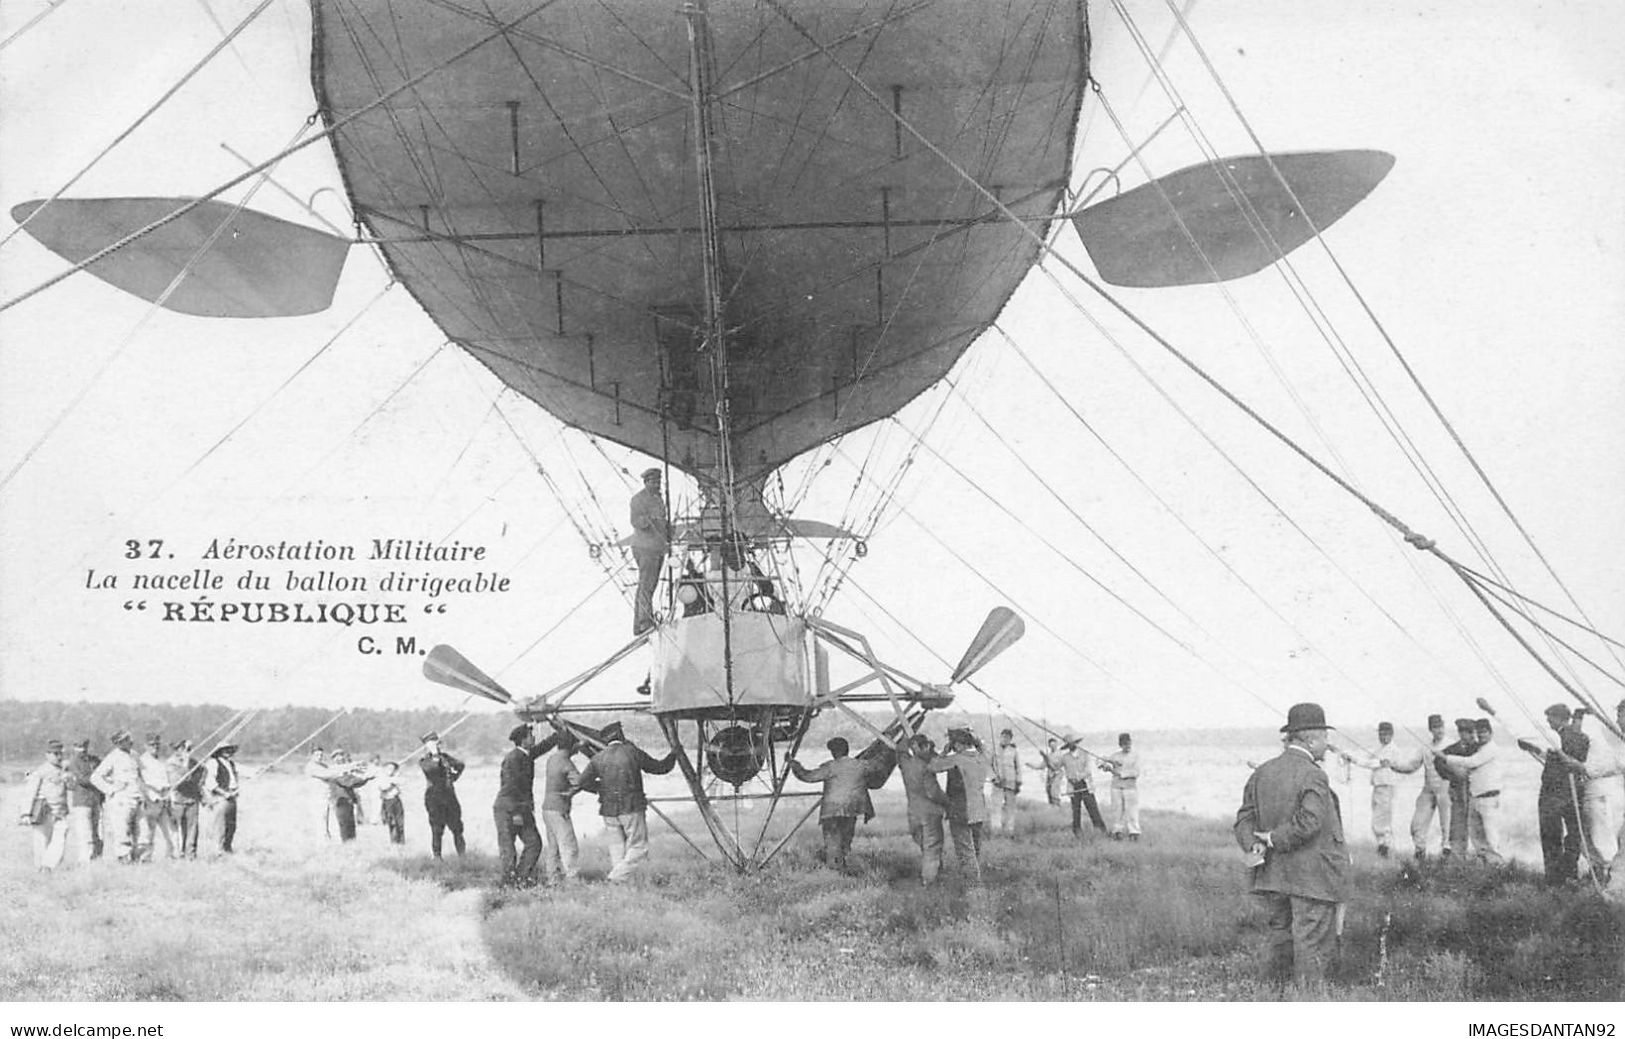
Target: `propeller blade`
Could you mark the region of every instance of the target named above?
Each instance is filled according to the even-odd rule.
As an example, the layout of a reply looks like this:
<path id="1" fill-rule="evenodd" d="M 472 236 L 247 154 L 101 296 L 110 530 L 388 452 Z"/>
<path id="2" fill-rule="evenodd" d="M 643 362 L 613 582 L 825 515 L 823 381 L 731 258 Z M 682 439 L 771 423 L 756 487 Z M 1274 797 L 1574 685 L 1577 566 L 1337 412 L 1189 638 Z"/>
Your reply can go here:
<path id="1" fill-rule="evenodd" d="M 953 684 L 965 681 L 1024 635 L 1025 624 L 1010 608 L 1000 606 L 992 609 L 954 671 L 950 680 Z"/>
<path id="2" fill-rule="evenodd" d="M 510 704 L 513 700 L 512 695 L 496 682 L 449 645 L 442 644 L 434 647 L 423 662 L 423 676 L 434 682 L 464 691 L 503 704 Z"/>
<path id="3" fill-rule="evenodd" d="M 1263 269 L 1323 231 L 1367 196 L 1387 174 L 1395 162 L 1393 155 L 1372 149 L 1230 157 L 1187 167 L 1073 214 L 1072 221 L 1102 278 L 1112 285 L 1152 288 L 1202 284 L 1235 279 Z"/>
<path id="4" fill-rule="evenodd" d="M 91 274 L 149 302 L 157 302 L 180 273 L 186 275 L 162 303 L 166 309 L 195 316 L 244 318 L 294 316 L 324 311 L 330 304 L 349 248 L 348 240 L 248 209 L 209 199 L 85 268 Z M 9 215 L 45 247 L 75 264 L 188 205 L 186 197 L 29 200 L 13 207 Z"/>

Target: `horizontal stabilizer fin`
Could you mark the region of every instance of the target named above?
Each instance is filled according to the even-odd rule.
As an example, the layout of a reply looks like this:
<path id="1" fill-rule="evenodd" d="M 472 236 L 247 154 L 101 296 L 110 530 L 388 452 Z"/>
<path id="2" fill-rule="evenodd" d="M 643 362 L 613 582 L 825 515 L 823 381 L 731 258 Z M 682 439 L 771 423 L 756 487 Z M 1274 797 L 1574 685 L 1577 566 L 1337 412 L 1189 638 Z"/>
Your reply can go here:
<path id="1" fill-rule="evenodd" d="M 10 216 L 42 245 L 75 264 L 190 205 L 189 210 L 89 265 L 85 270 L 116 287 L 170 310 L 195 316 L 245 318 L 297 316 L 319 312 L 330 306 L 350 243 L 343 238 L 228 203 L 180 198 L 128 198 L 34 200 L 15 205 Z M 185 276 L 165 299 L 164 293 L 184 270 Z"/>
<path id="2" fill-rule="evenodd" d="M 1265 268 L 1338 220 L 1369 194 L 1394 166 L 1394 156 L 1374 149 L 1229 157 L 1187 167 L 1073 214 L 1072 221 L 1101 276 L 1107 283 L 1127 287 L 1166 287 L 1202 284 L 1239 278 Z"/>

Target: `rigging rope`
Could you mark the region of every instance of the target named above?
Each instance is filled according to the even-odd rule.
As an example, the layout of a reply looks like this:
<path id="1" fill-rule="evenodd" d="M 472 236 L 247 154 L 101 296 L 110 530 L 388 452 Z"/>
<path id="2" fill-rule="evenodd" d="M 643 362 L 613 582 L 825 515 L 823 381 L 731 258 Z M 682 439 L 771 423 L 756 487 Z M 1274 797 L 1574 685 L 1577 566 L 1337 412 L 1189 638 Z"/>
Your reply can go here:
<path id="1" fill-rule="evenodd" d="M 1429 541 L 1411 530 L 1231 391 L 1120 301 L 1099 282 L 1085 273 L 1074 263 L 1058 253 L 1036 232 L 1020 220 L 990 191 L 924 135 L 899 113 L 890 113 L 897 125 L 953 170 L 992 204 L 998 211 L 1118 313 L 1254 422 L 1345 492 L 1364 504 L 1418 547 L 1432 552 L 1454 567 L 1456 562 Z M 879 95 L 795 20 L 779 0 L 763 1 L 805 38 L 824 53 L 826 59 L 840 68 L 877 107 L 887 110 L 884 100 Z M 1521 643 L 1551 675 L 1557 674 L 1532 646 L 1520 639 Z M 1574 690 L 1567 682 L 1562 682 L 1565 690 Z"/>
<path id="2" fill-rule="evenodd" d="M 48 289 L 120 249 L 183 216 L 207 202 L 273 167 L 290 155 L 331 136 L 356 119 L 385 104 L 399 94 L 416 86 L 419 82 L 453 64 L 550 5 L 550 1 L 533 5 L 528 11 L 409 80 L 335 122 L 319 133 L 283 150 L 249 171 L 231 179 L 160 218 L 127 235 L 32 288 L 0 303 L 0 313 Z"/>
<path id="3" fill-rule="evenodd" d="M 3 40 L 0 40 L 0 51 L 36 26 L 39 22 L 65 4 L 68 0 L 48 0 L 48 6 L 33 16 L 29 21 Z"/>
<path id="4" fill-rule="evenodd" d="M 1375 416 L 1426 487 L 1469 544 L 1492 569 L 1505 578 L 1488 547 L 1368 375 L 1335 328 L 1267 226 L 1199 126 L 1187 117 L 1186 125 L 1259 242 L 1278 255 L 1277 272 Z M 1244 326 L 1254 344 L 1314 432 L 1346 474 L 1353 471 L 1317 423 L 1221 279 L 1163 187 L 1142 160 L 1140 167 L 1167 207 L 1189 245 L 1202 260 L 1226 302 Z M 1183 98 L 1151 53 L 1148 42 L 1120 0 L 1112 0 L 1115 8 L 1173 104 L 1184 110 Z M 1417 576 L 1464 639 L 1468 641 L 1493 676 L 1497 674 L 1447 602 L 1438 593 L 1430 579 L 1407 557 L 1406 564 Z M 1125 143 L 1129 143 L 1127 133 L 1097 83 L 1094 92 Z M 1266 155 L 1273 172 L 1291 194 L 1271 156 Z M 1578 684 L 1584 685 L 1567 661 L 1559 658 Z M 1533 721 L 1530 709 L 1519 701 L 1520 708 Z M 1292 201 L 1304 212 L 1295 194 Z M 1502 682 L 1509 695 L 1516 695 Z"/>
<path id="5" fill-rule="evenodd" d="M 126 139 L 220 53 L 265 10 L 274 0 L 263 0 L 254 9 L 156 101 L 39 206 L 0 240 L 1 248 L 41 212 L 55 202 L 114 149 Z M 0 44 L 0 49 L 27 29 L 66 0 L 59 0 L 17 33 Z"/>
<path id="6" fill-rule="evenodd" d="M 1314 237 L 1374 326 L 1421 397 L 1457 446 L 1494 499 L 1574 607 L 1589 624 L 1595 626 L 1495 485 L 1433 397 L 1363 295 L 1359 291 L 1318 228 L 1314 228 Z M 1305 212 L 1286 179 L 1281 173 L 1215 68 L 1183 15 L 1168 0 L 1170 9 L 1233 111 L 1255 145 L 1268 162 L 1278 181 L 1287 191 L 1300 212 Z M 1625 661 L 1610 647 L 1617 663 L 1625 668 Z"/>
<path id="7" fill-rule="evenodd" d="M 133 343 L 138 333 L 181 285 L 194 267 L 230 227 L 237 216 L 269 178 L 272 166 L 264 169 L 258 180 L 233 208 L 230 214 L 215 227 L 201 246 L 195 249 L 177 274 L 173 276 L 159 296 L 148 306 L 140 320 L 121 339 L 117 346 L 100 364 L 79 391 L 53 419 L 42 433 L 0 481 L 0 491 L 4 490 L 85 399 L 107 371 Z M 307 127 L 308 123 L 293 135 L 296 140 Z"/>

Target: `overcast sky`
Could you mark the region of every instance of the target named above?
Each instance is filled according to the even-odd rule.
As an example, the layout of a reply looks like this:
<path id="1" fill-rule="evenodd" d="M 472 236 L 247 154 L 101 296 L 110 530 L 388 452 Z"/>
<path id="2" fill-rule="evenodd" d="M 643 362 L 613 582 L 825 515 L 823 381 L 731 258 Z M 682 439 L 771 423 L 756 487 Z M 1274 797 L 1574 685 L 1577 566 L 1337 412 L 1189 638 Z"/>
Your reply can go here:
<path id="1" fill-rule="evenodd" d="M 0 467 L 18 472 L 0 491 L 0 694 L 11 698 L 450 707 L 457 696 L 420 678 L 416 658 L 357 653 L 356 633 L 168 624 L 122 606 L 130 594 L 85 589 L 86 570 L 129 572 L 123 542 L 161 537 L 179 569 L 215 539 L 353 542 L 388 536 L 483 544 L 515 590 L 411 621 L 419 643 L 452 642 L 521 695 L 543 691 L 621 645 L 629 618 L 514 434 L 541 455 L 572 500 L 591 490 L 624 534 L 624 501 L 645 458 L 588 442 L 510 394 L 493 414 L 497 383 L 444 339 L 399 288 L 375 301 L 387 280 L 375 256 L 355 249 L 328 313 L 273 321 L 206 320 L 158 311 L 83 274 L 0 314 Z M 1029 636 L 984 673 L 986 690 L 1012 708 L 1090 729 L 1270 724 L 1298 699 L 1321 699 L 1336 722 L 1463 714 L 1484 694 L 1527 730 L 1541 705 L 1564 698 L 1438 562 L 1403 545 L 1370 512 L 1281 448 L 1119 318 L 1058 263 L 1033 274 L 945 386 L 903 410 L 901 424 L 919 433 L 941 406 L 896 500 L 826 616 L 869 633 L 879 653 L 925 678 L 943 679 L 989 607 L 1005 602 L 1028 618 Z M 1616 539 L 1625 508 L 1625 228 L 1618 189 L 1625 133 L 1618 55 L 1625 52 L 1625 19 L 1611 3 L 1402 4 L 1256 0 L 1195 5 L 1190 23 L 1255 132 L 1271 150 L 1379 148 L 1398 158 L 1389 179 L 1325 236 L 1337 260 L 1587 612 L 1614 637 L 1625 637 L 1625 561 Z M 254 7 L 245 0 L 170 5 L 66 4 L 6 46 L 0 65 L 0 197 L 4 208 L 56 192 Z M 1276 271 L 1215 288 L 1117 291 L 1119 300 L 1384 506 L 1473 566 L 1481 561 L 1400 452 Z M 282 0 L 66 194 L 73 197 L 202 194 L 288 144 L 312 111 L 305 4 Z M 1501 565 L 1527 593 L 1573 612 L 1423 404 L 1324 251 L 1312 245 L 1292 256 L 1297 275 Z M 1134 141 L 1172 111 L 1111 4 L 1091 4 L 1096 79 Z M 1175 39 L 1164 63 L 1201 132 L 1227 155 L 1252 146 L 1187 41 Z M 318 144 L 280 164 L 275 181 L 341 226 L 348 222 L 331 156 Z M 839 520 L 871 437 L 858 433 L 828 457 L 799 516 Z M 64 265 L 22 233 L 0 247 L 0 295 L 10 299 Z M 1078 170 L 1118 165 L 1128 146 L 1093 101 L 1085 106 Z M 1190 134 L 1177 120 L 1142 155 L 1158 175 L 1200 159 Z M 1166 5 L 1139 1 L 1128 8 L 1155 50 L 1171 37 Z M 286 193 L 267 184 L 250 204 L 289 219 L 314 222 Z M 0 9 L 2 39 L 47 6 L 19 0 Z M 1611 704 L 1620 686 L 1577 663 L 1587 688 Z M 1057 251 L 1093 271 L 1070 227 L 1055 236 Z M 1563 629 L 1589 656 L 1622 670 L 1596 641 Z M 620 675 L 601 697 L 620 700 L 642 673 Z M 897 458 L 908 436 L 894 428 L 887 458 Z"/>

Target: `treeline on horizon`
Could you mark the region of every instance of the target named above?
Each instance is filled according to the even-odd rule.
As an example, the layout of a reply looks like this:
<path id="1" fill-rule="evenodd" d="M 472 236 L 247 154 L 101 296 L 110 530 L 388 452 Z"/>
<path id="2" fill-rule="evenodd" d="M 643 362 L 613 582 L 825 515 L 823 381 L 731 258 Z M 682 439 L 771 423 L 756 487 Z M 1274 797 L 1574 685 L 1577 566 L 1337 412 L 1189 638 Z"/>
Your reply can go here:
<path id="1" fill-rule="evenodd" d="M 344 748 L 352 754 L 397 761 L 418 748 L 424 732 L 450 730 L 444 742 L 449 751 L 472 762 L 495 760 L 510 746 L 507 736 L 517 720 L 510 712 L 483 709 L 451 728 L 464 716 L 461 711 L 440 709 L 352 709 L 333 720 L 338 712 L 325 707 L 283 705 L 258 709 L 233 738 L 242 760 L 268 763 L 308 739 L 283 765 L 301 763 L 309 747 Z M 184 737 L 206 752 L 220 740 L 203 740 L 236 720 L 240 710 L 217 704 L 141 704 L 0 700 L 0 762 L 25 766 L 41 756 L 47 740 L 55 738 L 69 745 L 87 738 L 96 754 L 105 754 L 112 732 L 129 728 L 139 745 L 148 733 L 159 733 L 166 747 Z M 996 729 L 1013 728 L 1024 748 L 1047 738 L 1044 732 L 1024 720 L 951 709 L 930 714 L 926 729 L 936 736 L 950 726 L 969 726 L 987 741 Z M 833 735 L 844 735 L 857 751 L 873 737 L 845 712 L 826 710 L 816 719 L 803 742 L 801 756 L 816 761 L 824 752 L 823 742 Z M 572 714 L 570 719 L 595 728 L 620 719 L 631 740 L 653 751 L 666 746 L 657 722 L 648 715 L 614 715 L 607 713 Z M 1085 748 L 1105 754 L 1116 749 L 1114 732 L 1080 732 Z M 1189 742 L 1189 734 L 1145 730 L 1135 733 L 1140 746 L 1154 745 L 1159 736 L 1178 736 L 1181 745 Z M 879 729 L 893 716 L 889 710 L 869 708 L 858 712 Z M 1055 731 L 1071 733 L 1073 729 L 1057 724 Z"/>

